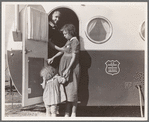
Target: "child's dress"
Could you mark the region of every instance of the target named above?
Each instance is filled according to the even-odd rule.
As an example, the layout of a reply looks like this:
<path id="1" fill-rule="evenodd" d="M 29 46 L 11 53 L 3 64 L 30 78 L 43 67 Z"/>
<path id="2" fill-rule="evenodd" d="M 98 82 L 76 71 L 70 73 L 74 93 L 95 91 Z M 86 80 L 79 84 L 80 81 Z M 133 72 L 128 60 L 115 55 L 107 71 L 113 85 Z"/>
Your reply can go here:
<path id="1" fill-rule="evenodd" d="M 43 96 L 43 100 L 45 105 L 51 105 L 58 104 L 65 101 L 66 99 L 66 97 L 64 91 L 63 85 L 61 84 L 60 83 L 62 79 L 62 77 L 57 75 L 54 76 L 54 77 L 46 82 L 46 85 L 44 89 Z"/>

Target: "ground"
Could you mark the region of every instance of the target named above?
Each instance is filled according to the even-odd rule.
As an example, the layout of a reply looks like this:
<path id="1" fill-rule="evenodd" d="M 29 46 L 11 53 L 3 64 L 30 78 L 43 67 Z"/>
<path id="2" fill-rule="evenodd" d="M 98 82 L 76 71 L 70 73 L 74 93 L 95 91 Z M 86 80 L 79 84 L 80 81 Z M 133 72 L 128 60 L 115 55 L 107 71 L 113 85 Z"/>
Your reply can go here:
<path id="1" fill-rule="evenodd" d="M 25 107 L 23 108 L 21 105 L 21 95 L 16 91 L 14 87 L 12 87 L 12 91 L 14 92 L 11 92 L 9 82 L 6 82 L 5 93 L 5 117 L 34 117 L 38 116 L 45 117 L 45 108 L 43 104 L 43 103 L 38 104 L 36 105 Z M 140 117 L 140 107 L 138 106 L 99 106 L 80 106 L 78 105 L 77 113 L 77 117 Z M 65 107 L 64 104 L 61 104 L 60 106 L 59 113 L 58 117 L 63 117 L 64 115 L 64 111 Z"/>
<path id="2" fill-rule="evenodd" d="M 12 93 L 10 87 L 10 83 L 11 82 L 7 81 L 5 83 L 5 117 L 13 117 L 28 116 L 45 116 L 45 108 L 42 106 L 39 111 L 37 110 L 38 111 L 33 110 L 35 111 L 29 110 L 33 107 L 31 106 L 27 108 L 23 108 L 21 104 L 21 100 L 22 98 L 21 96 L 17 91 L 13 85 L 12 88 Z"/>

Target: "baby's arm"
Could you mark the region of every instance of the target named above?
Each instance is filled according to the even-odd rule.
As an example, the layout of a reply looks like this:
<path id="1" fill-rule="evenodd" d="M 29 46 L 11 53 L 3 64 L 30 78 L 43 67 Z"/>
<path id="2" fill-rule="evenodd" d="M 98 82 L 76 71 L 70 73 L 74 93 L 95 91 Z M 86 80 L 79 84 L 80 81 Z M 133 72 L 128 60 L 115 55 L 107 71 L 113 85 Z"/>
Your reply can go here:
<path id="1" fill-rule="evenodd" d="M 58 76 L 58 82 L 62 84 L 63 84 L 67 81 L 66 80 L 64 77 Z"/>
<path id="2" fill-rule="evenodd" d="M 41 85 L 44 90 L 46 83 L 46 81 L 43 77 L 43 83 L 42 81 Z"/>

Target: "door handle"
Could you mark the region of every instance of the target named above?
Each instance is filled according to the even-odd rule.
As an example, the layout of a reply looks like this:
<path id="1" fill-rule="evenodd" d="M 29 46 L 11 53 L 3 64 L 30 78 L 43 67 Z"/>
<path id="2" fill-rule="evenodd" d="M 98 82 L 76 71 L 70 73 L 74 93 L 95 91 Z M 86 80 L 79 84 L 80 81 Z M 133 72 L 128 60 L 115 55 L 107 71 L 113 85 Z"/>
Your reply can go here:
<path id="1" fill-rule="evenodd" d="M 25 49 L 25 54 L 27 54 L 33 51 L 31 50 Z"/>

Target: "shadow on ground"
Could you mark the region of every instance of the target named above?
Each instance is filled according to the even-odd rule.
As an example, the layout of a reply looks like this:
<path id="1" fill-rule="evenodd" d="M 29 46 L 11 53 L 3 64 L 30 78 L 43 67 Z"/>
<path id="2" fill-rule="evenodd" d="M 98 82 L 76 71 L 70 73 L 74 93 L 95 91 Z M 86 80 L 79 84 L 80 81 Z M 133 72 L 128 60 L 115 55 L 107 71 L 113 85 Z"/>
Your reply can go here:
<path id="1" fill-rule="evenodd" d="M 139 106 L 103 106 L 99 107 L 95 106 L 78 106 L 77 113 L 77 117 L 138 117 L 142 116 L 140 114 L 140 110 Z M 36 105 L 31 107 L 21 108 L 21 111 L 28 111 L 41 112 L 45 114 L 46 111 L 43 104 L 38 104 L 40 105 Z M 64 104 L 60 105 L 59 106 L 59 113 L 61 113 L 57 116 L 63 117 L 64 115 L 65 108 Z"/>

